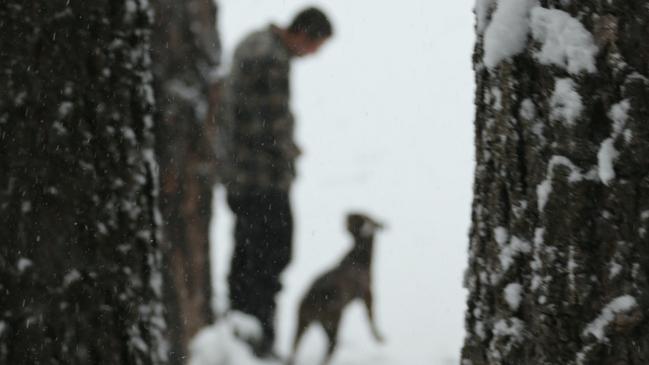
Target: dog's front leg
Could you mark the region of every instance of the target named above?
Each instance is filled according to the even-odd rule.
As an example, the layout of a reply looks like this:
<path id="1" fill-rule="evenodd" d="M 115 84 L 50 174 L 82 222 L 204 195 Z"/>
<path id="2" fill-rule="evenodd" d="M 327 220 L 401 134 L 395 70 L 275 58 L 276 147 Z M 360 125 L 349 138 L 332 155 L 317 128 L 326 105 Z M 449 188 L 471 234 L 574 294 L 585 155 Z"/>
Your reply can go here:
<path id="1" fill-rule="evenodd" d="M 370 288 L 364 294 L 363 298 L 365 305 L 367 309 L 368 317 L 372 333 L 377 342 L 383 343 L 385 340 L 378 329 L 374 316 L 373 303 L 373 296 Z"/>

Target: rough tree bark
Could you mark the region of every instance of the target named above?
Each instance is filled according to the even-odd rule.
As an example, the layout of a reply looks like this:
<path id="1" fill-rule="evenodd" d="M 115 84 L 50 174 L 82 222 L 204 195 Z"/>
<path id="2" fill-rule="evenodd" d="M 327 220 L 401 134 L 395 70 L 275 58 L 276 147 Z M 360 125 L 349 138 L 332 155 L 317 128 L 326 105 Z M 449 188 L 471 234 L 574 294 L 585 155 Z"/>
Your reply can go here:
<path id="1" fill-rule="evenodd" d="M 0 269 L 0 364 L 162 364 L 166 362 L 165 326 L 161 301 L 161 259 L 158 233 L 157 180 L 152 142 L 152 94 L 149 52 L 149 29 L 152 17 L 146 0 L 62 0 L 38 1 L 6 0 L 0 6 Z"/>
<path id="2" fill-rule="evenodd" d="M 166 282 L 165 292 L 168 323 L 171 329 L 172 362 L 181 364 L 186 356 L 188 343 L 199 330 L 213 321 L 209 242 L 209 225 L 211 217 L 212 192 L 216 174 L 212 139 L 216 129 L 212 118 L 214 102 L 208 100 L 210 77 L 218 63 L 220 55 L 220 46 L 216 29 L 216 6 L 213 0 L 161 0 L 154 3 L 156 11 L 156 23 L 153 38 L 153 54 L 157 107 L 156 153 L 160 167 L 161 183 L 161 209 L 164 223 Z"/>
<path id="3" fill-rule="evenodd" d="M 644 0 L 543 1 L 477 0 L 478 36 L 474 57 L 477 90 L 475 128 L 476 162 L 469 266 L 465 280 L 469 291 L 463 364 L 649 364 L 649 328 L 645 309 L 649 306 L 649 236 L 649 56 L 649 8 Z"/>

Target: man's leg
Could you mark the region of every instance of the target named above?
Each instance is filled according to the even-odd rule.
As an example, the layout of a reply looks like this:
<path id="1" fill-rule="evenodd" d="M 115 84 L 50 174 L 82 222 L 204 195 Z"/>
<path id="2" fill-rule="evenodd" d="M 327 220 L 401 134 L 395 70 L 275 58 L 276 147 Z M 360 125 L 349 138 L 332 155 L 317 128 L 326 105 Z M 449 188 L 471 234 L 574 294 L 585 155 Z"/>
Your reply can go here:
<path id="1" fill-rule="evenodd" d="M 290 261 L 292 253 L 293 220 L 288 193 L 275 190 L 263 190 L 228 196 L 228 203 L 236 216 L 235 229 L 235 246 L 228 280 L 229 284 L 231 309 L 236 309 L 259 318 L 263 332 L 263 340 L 254 351 L 261 356 L 269 354 L 272 350 L 275 338 L 275 329 L 276 295 L 281 289 L 280 275 Z"/>
<path id="2" fill-rule="evenodd" d="M 256 238 L 255 229 L 259 224 L 251 213 L 255 211 L 254 202 L 254 196 L 250 193 L 243 193 L 239 194 L 228 194 L 228 203 L 235 216 L 234 239 L 234 244 L 228 280 L 230 305 L 230 309 L 241 311 L 245 313 L 251 314 L 250 296 L 254 262 L 251 260 L 251 256 L 255 254 L 255 244 Z"/>
<path id="3" fill-rule="evenodd" d="M 282 287 L 280 276 L 291 260 L 292 254 L 293 220 L 288 192 L 278 191 L 268 191 L 262 200 L 261 208 L 263 225 L 263 238 L 256 257 L 257 263 L 257 277 L 254 284 L 256 288 L 254 292 L 257 316 L 261 321 L 264 334 L 264 343 L 259 352 L 267 352 L 272 350 L 275 338 L 275 328 L 276 296 Z"/>

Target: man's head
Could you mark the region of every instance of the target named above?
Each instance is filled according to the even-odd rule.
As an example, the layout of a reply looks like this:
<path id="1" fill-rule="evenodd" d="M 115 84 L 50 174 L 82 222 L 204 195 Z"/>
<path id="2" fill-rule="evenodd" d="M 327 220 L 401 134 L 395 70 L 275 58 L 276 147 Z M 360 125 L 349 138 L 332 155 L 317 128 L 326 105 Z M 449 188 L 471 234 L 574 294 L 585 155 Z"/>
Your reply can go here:
<path id="1" fill-rule="evenodd" d="M 324 43 L 328 39 L 332 36 L 333 32 L 331 23 L 323 12 L 316 8 L 312 7 L 304 10 L 297 14 L 290 25 L 286 30 L 285 40 L 288 47 L 295 56 L 305 56 L 315 53 Z"/>

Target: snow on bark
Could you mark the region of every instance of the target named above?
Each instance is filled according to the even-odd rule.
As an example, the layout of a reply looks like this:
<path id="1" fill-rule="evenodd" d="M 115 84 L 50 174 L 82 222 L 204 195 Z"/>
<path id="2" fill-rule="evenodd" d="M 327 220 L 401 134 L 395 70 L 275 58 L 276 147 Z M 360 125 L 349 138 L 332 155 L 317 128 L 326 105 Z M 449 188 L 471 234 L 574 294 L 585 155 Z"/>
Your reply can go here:
<path id="1" fill-rule="evenodd" d="M 536 0 L 499 0 L 491 20 L 484 33 L 484 64 L 489 68 L 494 68 L 502 61 L 510 58 L 522 52 L 526 46 L 529 29 L 529 13 L 531 8 L 536 4 Z"/>
<path id="2" fill-rule="evenodd" d="M 584 180 L 595 180 L 595 171 L 593 170 L 585 173 L 571 161 L 567 157 L 555 155 L 551 159 L 547 167 L 547 172 L 546 179 L 537 186 L 537 205 L 539 212 L 543 211 L 548 201 L 553 189 L 552 184 L 555 174 L 556 167 L 563 166 L 569 170 L 568 179 L 569 183 L 575 183 Z"/>
<path id="3" fill-rule="evenodd" d="M 598 158 L 598 172 L 602 183 L 609 185 L 611 181 L 615 178 L 614 162 L 618 158 L 619 154 L 614 144 L 618 137 L 623 133 L 628 117 L 630 107 L 630 103 L 627 99 L 617 104 L 613 105 L 607 116 L 613 121 L 611 137 L 604 140 L 601 145 L 597 156 Z M 627 132 L 624 136 L 626 142 L 629 142 L 631 134 Z"/>
<path id="4" fill-rule="evenodd" d="M 611 262 L 609 265 L 610 269 L 609 274 L 609 278 L 612 279 L 613 279 L 621 273 L 623 266 L 616 262 Z"/>
<path id="5" fill-rule="evenodd" d="M 518 237 L 514 236 L 510 236 L 506 228 L 502 227 L 496 227 L 494 230 L 494 238 L 498 245 L 500 250 L 499 259 L 502 272 L 506 272 L 514 261 L 517 255 L 528 253 L 531 251 L 531 247 L 529 243 Z"/>
<path id="6" fill-rule="evenodd" d="M 531 12 L 531 33 L 535 40 L 541 43 L 541 49 L 535 55 L 541 64 L 560 66 L 572 74 L 578 74 L 582 72 L 596 72 L 595 60 L 598 50 L 591 33 L 576 19 L 566 12 L 558 9 L 548 9 L 536 6 Z"/>
<path id="7" fill-rule="evenodd" d="M 522 239 L 513 235 L 509 243 L 509 244 L 501 246 L 500 251 L 499 257 L 502 269 L 505 271 L 514 263 L 514 260 L 517 255 L 528 253 L 531 251 L 531 247 L 529 243 Z"/>
<path id="8" fill-rule="evenodd" d="M 605 332 L 607 327 L 615 320 L 616 316 L 628 312 L 638 306 L 636 299 L 632 296 L 628 295 L 624 295 L 616 298 L 603 308 L 599 316 L 584 329 L 584 335 L 593 335 L 599 342 L 606 342 L 607 338 Z"/>
<path id="9" fill-rule="evenodd" d="M 533 292 L 537 291 L 540 288 L 542 288 L 547 278 L 543 275 L 541 271 L 543 268 L 543 262 L 540 255 L 547 253 L 545 251 L 546 247 L 544 244 L 544 240 L 545 228 L 536 228 L 535 230 L 533 252 L 533 258 L 530 263 L 530 267 L 532 275 L 530 282 L 530 290 Z"/>
<path id="10" fill-rule="evenodd" d="M 520 117 L 528 121 L 533 121 L 535 118 L 537 114 L 536 113 L 536 108 L 532 100 L 528 98 L 522 101 L 520 111 L 519 113 Z"/>
<path id="11" fill-rule="evenodd" d="M 495 1 L 477 0 L 475 10 L 477 17 L 477 30 L 479 35 L 484 31 L 484 64 L 489 68 L 495 68 L 499 63 L 523 52 L 528 43 L 528 33 L 541 45 L 541 49 L 534 54 L 541 64 L 560 66 L 570 73 L 575 75 L 581 72 L 596 72 L 595 60 L 598 50 L 591 33 L 576 19 L 566 12 L 555 9 L 548 9 L 538 6 L 538 0 L 499 0 L 496 7 L 491 16 L 491 21 L 487 24 L 488 11 L 493 7 Z"/>
<path id="12" fill-rule="evenodd" d="M 551 98 L 551 118 L 556 120 L 565 122 L 570 127 L 574 126 L 581 114 L 583 109 L 582 99 L 580 95 L 576 90 L 577 86 L 573 80 L 568 78 L 564 78 L 555 80 L 555 88 Z"/>
<path id="13" fill-rule="evenodd" d="M 510 318 L 497 320 L 492 329 L 493 338 L 490 342 L 489 350 L 490 348 L 489 357 L 492 362 L 500 362 L 511 352 L 513 348 L 524 341 L 524 337 L 523 335 L 525 327 L 524 322 L 517 318 Z"/>
<path id="14" fill-rule="evenodd" d="M 523 288 L 521 284 L 517 283 L 510 283 L 505 287 L 504 292 L 504 297 L 511 310 L 514 311 L 518 310 L 520 304 L 522 299 L 522 294 Z"/>
<path id="15" fill-rule="evenodd" d="M 614 164 L 614 160 L 618 158 L 618 153 L 614 146 L 614 140 L 611 138 L 607 138 L 601 145 L 597 156 L 598 158 L 598 173 L 599 177 L 604 184 L 608 185 L 615 177 Z"/>
<path id="16" fill-rule="evenodd" d="M 26 258 L 20 258 L 17 263 L 16 266 L 19 272 L 22 273 L 26 271 L 29 267 L 33 266 L 33 262 L 30 260 Z"/>
<path id="17" fill-rule="evenodd" d="M 484 31 L 488 23 L 488 19 L 487 18 L 490 12 L 492 7 L 496 4 L 496 0 L 476 0 L 474 8 L 474 11 L 476 15 L 476 30 L 478 34 L 482 34 Z"/>

